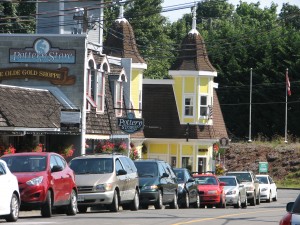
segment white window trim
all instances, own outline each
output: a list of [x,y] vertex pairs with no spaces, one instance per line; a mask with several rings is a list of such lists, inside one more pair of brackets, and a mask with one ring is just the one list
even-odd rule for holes
[[[193,94],[184,94],[183,99],[183,110],[182,108],[183,112],[183,117],[186,118],[194,118],[195,114],[195,106],[196,108],[195,99],[195,95]],[[185,99],[187,98],[191,98],[193,103],[193,115],[185,115],[185,109],[186,105],[185,104]]]

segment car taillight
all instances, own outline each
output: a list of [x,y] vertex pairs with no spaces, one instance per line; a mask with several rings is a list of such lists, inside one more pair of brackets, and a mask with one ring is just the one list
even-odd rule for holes
[[292,214],[291,213],[287,213],[281,220],[279,224],[280,225],[291,225]]

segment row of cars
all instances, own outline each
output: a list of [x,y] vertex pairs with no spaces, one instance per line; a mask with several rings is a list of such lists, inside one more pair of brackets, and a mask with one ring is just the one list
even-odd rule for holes
[[[231,172],[224,176],[218,177],[211,173],[202,174],[190,173],[186,168],[173,168],[163,160],[145,159],[133,161],[126,156],[118,154],[106,154],[84,155],[73,158],[68,164],[60,154],[48,152],[19,153],[2,156],[0,162],[0,186],[6,190],[0,193],[0,198],[5,200],[0,202],[0,216],[8,221],[17,221],[19,210],[40,210],[43,217],[51,217],[54,210],[59,213],[64,213],[68,215],[74,215],[87,212],[88,208],[99,208],[117,212],[120,206],[125,210],[147,209],[151,204],[157,209],[161,209],[167,205],[171,208],[208,207],[215,207],[224,208],[229,205],[246,208],[249,201],[251,205],[259,204],[262,197],[268,201],[277,199],[277,190],[268,190],[265,195],[261,186],[258,193],[249,180],[248,173],[254,184],[258,184],[259,175],[256,179],[252,172]],[[272,182],[268,176],[268,182]]]

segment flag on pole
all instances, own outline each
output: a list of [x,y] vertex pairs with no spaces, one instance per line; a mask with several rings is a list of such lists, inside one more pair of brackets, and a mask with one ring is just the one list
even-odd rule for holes
[[291,96],[290,81],[289,80],[288,73],[288,69],[286,69],[286,82],[287,92],[289,96]]

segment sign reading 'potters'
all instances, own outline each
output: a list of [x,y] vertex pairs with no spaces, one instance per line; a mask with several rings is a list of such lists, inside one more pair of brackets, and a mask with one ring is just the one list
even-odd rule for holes
[[118,118],[118,125],[122,131],[126,132],[131,134],[136,132],[142,129],[143,129],[144,125],[144,120],[142,119],[136,119],[134,114],[132,113],[128,113],[128,117],[126,118]]
[[33,47],[20,49],[22,48],[13,48],[9,50],[9,62],[12,63],[60,63],[71,64],[75,63],[75,58],[76,54],[75,50],[71,49],[66,49],[52,48],[50,43],[47,39],[43,38],[39,38],[33,43]]

